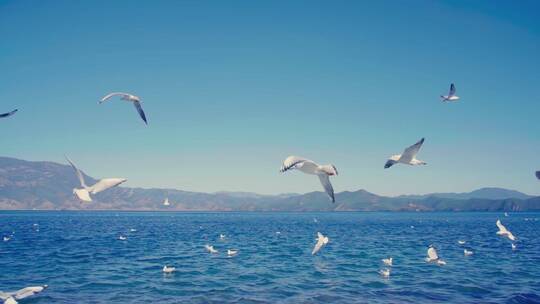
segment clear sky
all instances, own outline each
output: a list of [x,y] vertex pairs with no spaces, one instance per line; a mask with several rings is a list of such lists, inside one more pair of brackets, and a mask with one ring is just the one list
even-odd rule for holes
[[[540,183],[533,175],[540,167],[540,1],[284,1],[0,1],[0,113],[19,108],[17,115],[1,121],[0,155],[32,160],[64,162],[63,155],[67,154],[88,174],[95,177],[126,177],[131,187],[170,187],[185,190],[212,192],[221,190],[272,193],[322,191],[317,178],[296,172],[278,174],[282,160],[289,155],[300,155],[322,163],[334,163],[341,174],[332,179],[336,191],[363,189],[385,195],[447,191],[466,191],[485,186],[505,187],[540,195]],[[397,166],[383,170],[387,158],[423,137],[427,138],[418,158],[429,164],[421,167]],[[128,91],[141,97],[150,124],[146,128],[131,105],[117,101],[98,106],[97,101],[109,91]],[[462,100],[454,104],[442,104],[438,96],[446,92],[453,81]]]

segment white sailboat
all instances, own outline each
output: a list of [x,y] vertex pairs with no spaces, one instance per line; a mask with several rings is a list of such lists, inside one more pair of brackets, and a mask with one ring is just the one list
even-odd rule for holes
[[170,206],[170,201],[169,203],[168,197],[164,200],[163,205],[166,206]]

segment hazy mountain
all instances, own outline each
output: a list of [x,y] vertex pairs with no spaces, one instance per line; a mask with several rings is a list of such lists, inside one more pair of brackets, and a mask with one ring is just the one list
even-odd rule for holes
[[[263,195],[246,192],[230,192],[202,193],[168,189],[151,189],[120,187],[114,188],[94,196],[94,202],[82,204],[76,200],[72,193],[72,189],[79,184],[71,166],[49,162],[33,162],[4,157],[0,157],[0,209],[19,209],[76,210],[80,209],[101,210],[152,210],[175,211],[504,211],[540,210],[540,198],[527,195],[516,191],[498,188],[484,188],[467,193],[438,193],[426,195],[412,195],[396,197],[380,196],[361,189],[353,192],[347,191],[336,194],[336,204],[332,204],[324,192],[313,192],[302,194]],[[172,206],[163,206],[164,197],[169,197]],[[93,178],[86,176],[88,183],[95,182]]]

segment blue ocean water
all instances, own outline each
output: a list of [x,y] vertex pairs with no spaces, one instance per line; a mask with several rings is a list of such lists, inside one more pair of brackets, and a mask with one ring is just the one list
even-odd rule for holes
[[[11,240],[0,243],[0,290],[15,290],[28,285],[49,284],[49,289],[20,303],[449,303],[540,303],[540,213],[512,213],[507,217],[500,213],[165,213],[143,212],[9,212],[0,212],[0,233],[13,236]],[[517,250],[513,251],[509,241],[496,235],[495,222],[499,218],[518,237]],[[447,261],[446,267],[428,264],[424,261],[428,244],[436,245],[442,258]],[[328,236],[331,242],[314,257],[310,254],[318,231]],[[390,255],[395,259],[389,279],[382,278],[377,272],[383,267],[380,260]],[[205,251],[204,244],[212,244],[220,252],[214,256]],[[162,274],[163,265],[175,266],[178,270],[172,274]],[[228,258],[225,251],[232,248],[240,250],[236,257]],[[474,251],[474,256],[463,256],[463,247]],[[467,241],[463,246],[456,243],[459,238]],[[119,235],[128,236],[126,241],[118,240]],[[219,234],[226,234],[225,240],[220,240]]]

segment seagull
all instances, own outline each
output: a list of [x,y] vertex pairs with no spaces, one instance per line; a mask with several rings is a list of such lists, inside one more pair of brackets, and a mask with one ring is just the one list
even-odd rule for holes
[[505,212],[504,215],[506,217],[508,217],[509,216],[507,212]]
[[464,255],[467,256],[473,255],[473,251],[470,251],[466,249],[464,249]]
[[392,266],[393,264],[393,258],[391,257],[383,259],[382,258],[382,262],[386,265],[388,266]]
[[328,237],[325,236],[319,232],[317,232],[317,242],[313,249],[312,254],[313,255],[314,255],[325,245],[329,242],[329,241]]
[[170,206],[170,202],[169,202],[168,198],[166,198],[163,203],[164,206]]
[[130,232],[136,232],[137,230],[133,228],[132,229],[131,227]]
[[227,251],[227,255],[230,257],[237,255],[238,251],[239,250],[232,249],[228,249]]
[[403,153],[399,155],[394,155],[389,158],[386,163],[384,167],[385,169],[390,167],[397,163],[401,163],[411,165],[426,165],[427,163],[423,161],[416,159],[416,156],[424,142],[424,138],[413,145],[405,149]]
[[449,92],[447,96],[443,96],[443,95],[440,96],[443,102],[454,102],[460,99],[461,98],[455,95],[456,91],[455,85],[453,83],[450,85],[450,89]]
[[310,160],[303,158],[295,156],[290,156],[285,159],[279,172],[283,172],[294,169],[297,169],[304,173],[318,176],[323,187],[326,192],[330,197],[333,203],[335,202],[334,190],[330,182],[329,177],[330,176],[338,175],[338,172],[335,166],[331,164],[325,165],[320,165]]
[[127,237],[122,235],[120,235],[118,239],[122,241],[127,240]]
[[213,246],[209,245],[205,245],[206,250],[210,253],[215,254],[219,252],[216,249],[215,250]]
[[33,295],[39,293],[48,287],[48,285],[45,285],[41,286],[34,286],[26,287],[17,291],[11,292],[1,292],[0,290],[0,300],[4,300],[4,304],[15,304],[19,303],[15,300],[20,300]]
[[436,250],[434,246],[432,245],[430,245],[427,252],[426,262],[431,263],[431,262],[435,262],[439,265],[446,265],[446,262],[440,259]]
[[124,101],[132,102],[143,121],[147,124],[147,120],[144,112],[141,105],[141,99],[137,96],[128,93],[118,92],[114,92],[105,96],[100,100],[99,104],[100,104],[115,96],[121,96],[121,100],[126,100]]
[[511,245],[512,250],[516,250],[517,246],[513,243]]
[[223,234],[220,234],[220,239],[223,240],[227,237]]
[[463,240],[458,240],[458,244],[463,245],[467,242]]
[[176,269],[175,267],[169,267],[165,265],[166,266],[164,266],[162,271],[165,273],[172,273],[177,270]]
[[6,118],[15,114],[18,110],[19,109],[17,109],[13,110],[13,111],[1,114],[0,113],[0,118]]
[[73,192],[81,201],[86,202],[91,202],[92,200],[90,194],[95,194],[101,192],[110,188],[115,187],[127,181],[127,179],[123,178],[106,178],[100,180],[92,186],[87,186],[85,182],[83,173],[78,169],[70,159],[66,156],[67,160],[75,171],[79,180],[80,184],[82,188],[74,188]]
[[506,237],[512,241],[515,241],[516,238],[515,237],[511,232],[507,230],[505,226],[499,221],[501,220],[497,220],[496,224],[499,229],[499,231],[497,231],[497,235],[500,235]]
[[4,242],[10,241],[11,239],[12,238],[8,236],[4,236],[3,239]]
[[385,278],[389,278],[390,274],[390,269],[386,268],[384,269],[379,270],[379,274]]

